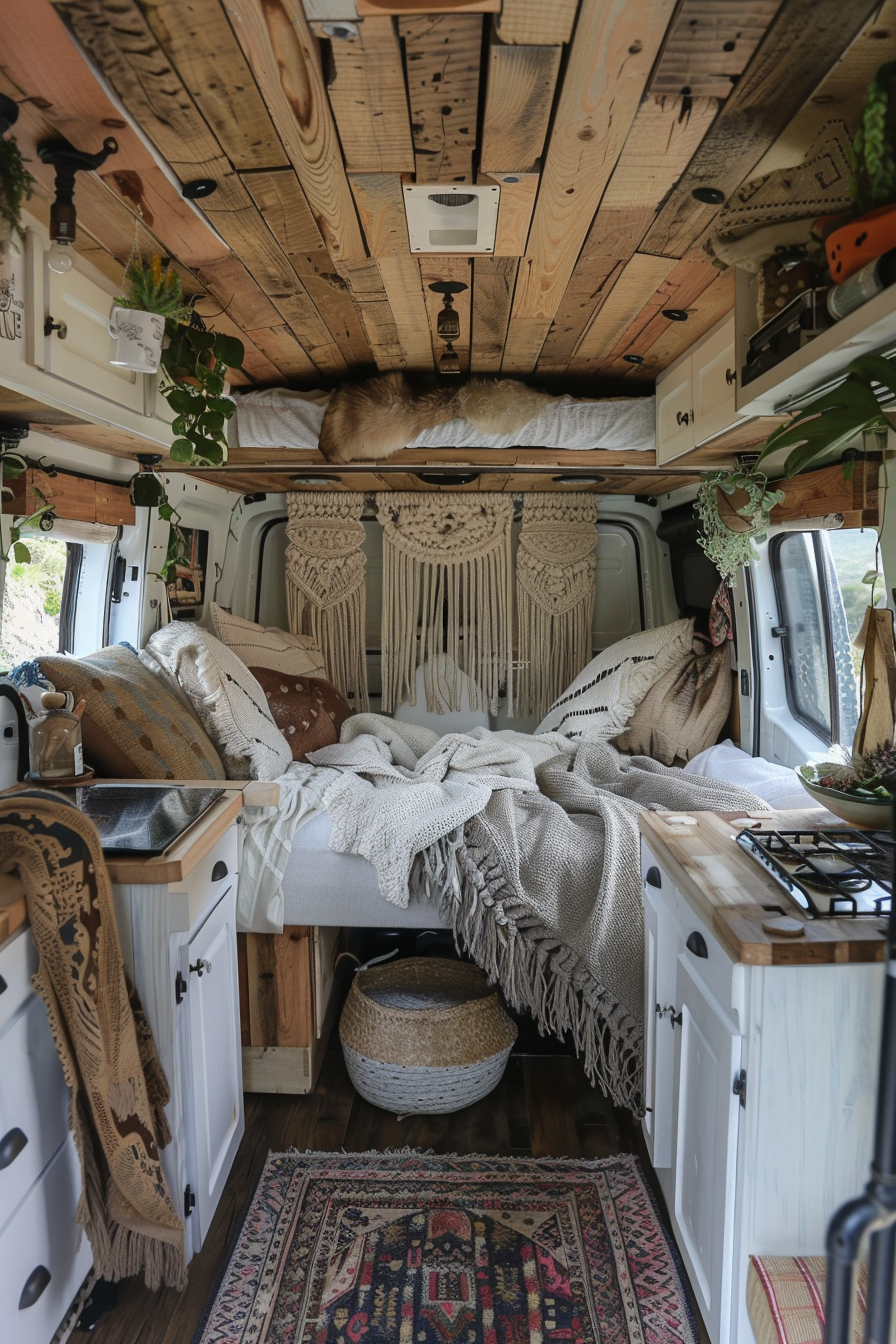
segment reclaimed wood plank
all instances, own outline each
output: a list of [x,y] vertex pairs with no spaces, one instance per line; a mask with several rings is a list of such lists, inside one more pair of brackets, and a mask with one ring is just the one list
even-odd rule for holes
[[487,175],[479,174],[479,184],[497,183],[501,188],[493,256],[521,258],[525,252],[540,180],[539,174],[493,174]]
[[632,312],[640,314],[647,308],[652,315],[657,309],[661,286],[675,265],[671,259],[638,252],[628,262],[600,310],[597,319],[586,328],[568,367],[573,371],[593,371],[608,352],[612,350],[630,326]]
[[724,0],[683,0],[667,33],[664,45],[650,82],[650,92],[656,94],[681,95],[686,87],[690,96],[726,99],[739,79],[782,4],[782,0],[747,0],[734,6]]
[[404,368],[406,358],[392,309],[385,290],[381,273],[375,259],[340,265],[337,269],[345,284],[362,322],[377,367],[381,372]]
[[432,348],[429,316],[423,292],[422,280],[417,260],[410,256],[382,256],[376,261],[393,316],[398,336],[406,361],[405,367],[411,370],[432,370]]
[[493,40],[489,46],[480,159],[480,171],[487,174],[530,173],[537,171],[542,155],[555,93],[562,51],[560,46],[512,46]]
[[476,373],[499,373],[509,323],[513,292],[519,263],[517,258],[501,256],[492,258],[476,257],[473,263],[474,284],[473,289],[471,345],[471,366]]
[[241,180],[276,238],[287,255],[304,254],[318,254],[323,258],[330,258],[326,246],[294,169],[289,167],[281,169],[262,169],[241,174]]
[[[686,326],[690,344],[695,339],[689,321],[692,306],[700,296],[719,276],[719,271],[706,256],[698,256],[685,259],[674,266],[657,289],[655,296],[649,300],[599,362],[596,371],[608,375],[614,374],[622,376],[629,370],[623,358],[627,354],[641,354],[657,341],[673,326]],[[684,324],[663,316],[665,311],[685,312],[689,315]]]
[[504,0],[500,15],[495,21],[495,31],[502,42],[510,44],[558,45],[570,42],[579,0]]
[[476,146],[483,19],[481,15],[442,15],[400,17],[398,27],[404,46],[417,181],[422,184],[452,180],[471,180],[472,154]]
[[338,25],[315,23],[310,26],[317,37],[328,41],[328,64],[327,93],[337,128],[347,171],[366,173],[414,172],[415,161],[400,44],[392,18],[378,17],[339,30]]
[[350,174],[349,180],[370,255],[376,258],[387,256],[405,256],[410,251],[406,217],[402,197],[402,182],[398,175],[380,174]]
[[[228,312],[243,333],[243,339],[251,342],[270,365],[286,377],[312,377],[318,373],[317,367],[305,353],[294,334],[284,323],[277,309],[248,272],[242,262],[231,253],[225,258],[197,268],[197,276],[222,309]],[[255,376],[264,381],[271,381],[277,375],[258,372]]]
[[838,0],[789,0],[773,21],[736,86],[641,244],[645,251],[681,258],[712,225],[720,206],[704,204],[694,198],[694,190],[713,187],[727,197],[754,172],[755,166],[817,87],[820,75],[827,72],[878,6],[873,0],[859,0],[846,7]]
[[631,7],[622,0],[607,0],[606,4],[582,7],[555,115],[525,259],[519,271],[503,366],[504,372],[524,374],[531,372],[556,314],[602,196],[627,137],[673,8],[673,0],[659,0],[650,6]]
[[462,374],[470,370],[471,314],[473,271],[471,258],[462,256],[417,257],[423,285],[423,293],[429,315],[434,367],[438,369],[440,356],[447,348],[447,344],[436,335],[437,314],[442,307],[442,296],[427,288],[431,283],[439,281],[454,281],[468,285],[466,291],[453,295],[453,306],[460,316],[460,335],[458,341],[454,342],[454,348],[459,358]]
[[717,105],[716,100],[648,96],[641,104],[559,306],[538,360],[538,372],[561,373],[568,365],[587,325],[596,318],[612,287],[655,218],[656,204],[671,190],[711,124]]
[[155,0],[145,10],[148,24],[231,163],[238,169],[249,169],[261,163],[271,167],[287,165],[288,159],[252,73],[227,18],[226,5],[220,0]]
[[716,277],[689,306],[689,315],[687,323],[670,323],[664,332],[647,348],[639,351],[644,357],[644,364],[634,367],[627,377],[641,382],[644,378],[653,378],[682,354],[720,319],[734,308],[734,276],[732,268]]
[[296,171],[333,261],[354,261],[363,259],[366,253],[342,161],[338,138],[326,94],[318,47],[298,0],[271,0],[262,7],[251,0],[228,0],[228,17],[246,55],[288,157]]

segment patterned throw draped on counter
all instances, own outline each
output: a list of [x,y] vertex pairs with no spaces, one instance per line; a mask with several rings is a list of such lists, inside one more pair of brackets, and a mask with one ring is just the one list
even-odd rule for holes
[[289,620],[292,633],[311,635],[321,652],[330,680],[352,701],[354,709],[365,712],[369,707],[365,655],[365,558],[361,550],[365,535],[360,519],[366,499],[360,492],[294,492],[287,494],[288,513],[286,563],[286,588]]
[[[415,700],[416,666],[427,663],[426,708],[461,709],[461,681],[442,676],[436,688],[437,656],[444,653],[471,678],[470,707],[497,713],[500,693],[506,687],[508,710],[512,713],[512,641],[511,528],[514,501],[504,494],[396,493],[378,495],[378,518],[383,526],[383,713],[390,713],[400,702]],[[439,703],[439,694],[447,695],[449,704]]]
[[540,719],[591,658],[591,639],[595,597],[597,497],[583,494],[557,496],[545,493],[525,495],[522,527],[516,565],[520,674],[516,712]]

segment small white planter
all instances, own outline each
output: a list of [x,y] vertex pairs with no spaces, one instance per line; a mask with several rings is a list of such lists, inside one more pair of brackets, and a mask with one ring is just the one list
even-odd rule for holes
[[113,348],[110,363],[114,366],[145,373],[158,372],[165,326],[164,319],[160,315],[140,310],[113,306],[108,326]]

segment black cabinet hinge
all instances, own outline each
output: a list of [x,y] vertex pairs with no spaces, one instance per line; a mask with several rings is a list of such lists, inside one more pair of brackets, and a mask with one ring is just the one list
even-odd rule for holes
[[742,1069],[735,1077],[732,1090],[734,1095],[738,1097],[742,1108],[746,1107],[747,1079],[746,1071]]
[[180,1005],[187,992],[188,984],[178,969],[175,978],[175,996],[176,1004]]
[[193,1192],[190,1184],[187,1184],[184,1191],[183,1203],[184,1215],[185,1218],[191,1216],[196,1204],[196,1198]]

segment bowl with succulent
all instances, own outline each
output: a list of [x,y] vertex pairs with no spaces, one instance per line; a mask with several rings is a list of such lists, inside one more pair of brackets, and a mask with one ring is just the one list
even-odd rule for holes
[[852,758],[848,763],[834,762],[811,763],[796,768],[796,774],[804,788],[817,802],[842,819],[854,824],[888,830],[890,826],[894,796],[883,779],[896,773],[896,747],[889,742],[872,751]]

